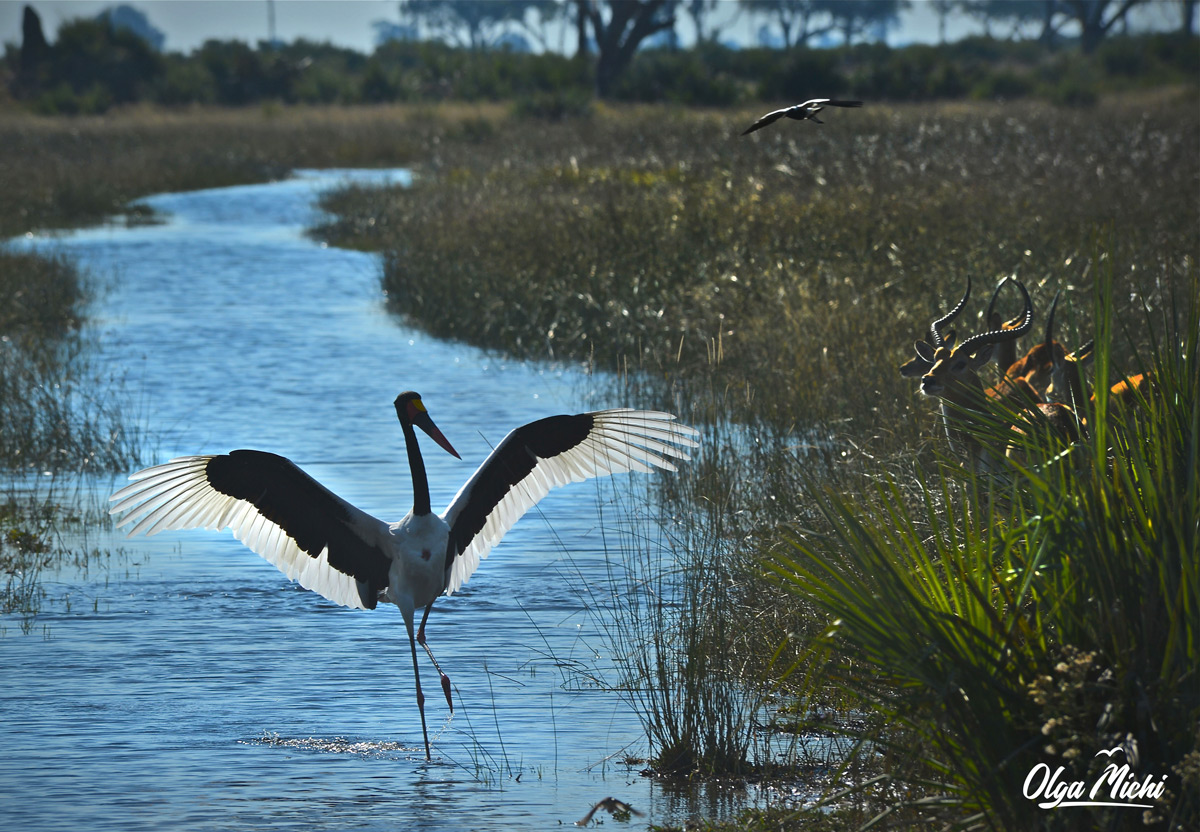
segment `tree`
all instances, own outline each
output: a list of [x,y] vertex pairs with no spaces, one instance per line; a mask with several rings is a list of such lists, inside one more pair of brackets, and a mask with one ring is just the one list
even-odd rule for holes
[[[826,8],[822,7],[820,0],[739,0],[740,7],[755,15],[763,16],[771,23],[779,27],[785,48],[806,44],[811,39],[826,34],[834,29],[835,25]],[[824,19],[822,25],[814,25],[814,19]]]
[[1118,3],[1113,0],[1063,0],[1062,5],[1065,12],[1071,19],[1079,24],[1082,51],[1086,54],[1092,53],[1117,23],[1124,22],[1129,12],[1135,7],[1142,4],[1145,0],[1122,0]]
[[129,5],[121,5],[106,9],[97,16],[97,20],[107,19],[115,29],[127,30],[142,38],[157,51],[161,52],[166,40],[165,34],[154,26],[143,12]]
[[842,32],[844,43],[848,46],[853,38],[872,32],[877,39],[885,40],[887,30],[899,25],[899,13],[910,6],[909,0],[857,0],[857,2],[843,2],[843,0],[814,0],[815,8],[830,15],[836,28]]
[[511,22],[519,26],[540,45],[542,51],[549,51],[550,38],[549,33],[550,26],[557,21],[566,17],[568,5],[564,0],[527,0],[519,15],[515,15],[511,18]]
[[1181,19],[1180,32],[1184,35],[1190,37],[1195,34],[1195,24],[1197,0],[1180,0],[1181,10]]
[[[597,0],[577,0],[578,13],[586,26],[590,26],[597,47],[596,82],[597,95],[602,98],[609,94],[616,79],[628,66],[640,44],[658,32],[673,28],[676,22],[674,16],[675,4],[666,0],[608,0],[603,5]],[[581,24],[581,36],[586,31]]]
[[939,44],[946,44],[946,20],[950,15],[963,6],[962,0],[931,0],[931,6],[938,18],[938,22]]
[[59,28],[53,52],[52,69],[53,83],[66,85],[78,95],[100,90],[116,104],[138,101],[166,70],[162,57],[146,40],[129,30],[115,28],[109,19],[103,17],[98,20],[77,19],[65,22]]
[[50,53],[50,47],[46,40],[46,35],[42,35],[42,18],[38,17],[32,6],[25,6],[20,19],[20,73],[24,76],[28,75],[32,80],[36,75],[38,66],[45,60]]
[[[513,21],[523,21],[526,13],[530,8],[543,5],[543,0],[401,0],[400,5],[401,18],[424,24],[441,39],[477,50],[485,49],[495,41],[503,28]],[[465,30],[466,36],[465,42],[462,36]]]
[[1059,10],[1057,0],[1044,0],[1038,3],[1031,0],[971,0],[962,4],[963,10],[970,16],[977,19],[981,22],[988,37],[992,36],[992,23],[1002,23],[1010,26],[1009,39],[1015,38],[1019,31],[1027,24],[1043,24],[1042,40],[1048,40],[1047,30]]
[[697,43],[716,42],[721,28],[720,24],[714,24],[710,27],[705,24],[712,19],[712,15],[721,5],[719,0],[682,0],[681,7],[691,20],[695,29]]

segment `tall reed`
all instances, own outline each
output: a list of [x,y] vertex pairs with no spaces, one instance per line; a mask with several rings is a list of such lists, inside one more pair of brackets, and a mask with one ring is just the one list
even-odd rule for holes
[[141,438],[120,394],[119,381],[108,377],[93,363],[89,332],[81,324],[91,292],[87,279],[74,264],[60,256],[45,256],[0,250],[0,466],[11,469],[86,470],[122,470],[138,460]]
[[1200,281],[1193,266],[1184,280],[1187,296],[1154,312],[1159,335],[1149,356],[1158,384],[1138,413],[1116,413],[1106,402],[1114,321],[1112,267],[1103,267],[1097,277],[1094,314],[1097,342],[1097,404],[1086,411],[1089,437],[1069,450],[1023,467],[1011,466],[1004,479],[982,482],[952,466],[933,477],[917,468],[906,484],[889,475],[857,496],[811,481],[804,490],[824,520],[822,533],[797,533],[790,552],[779,552],[770,563],[785,584],[817,605],[827,621],[804,679],[810,695],[832,687],[842,691],[851,705],[876,715],[870,737],[908,759],[888,773],[910,795],[906,801],[956,825],[1009,829],[1084,829],[1141,824],[1142,813],[1117,807],[1046,812],[1024,794],[1025,778],[1036,763],[1064,767],[1063,781],[1094,780],[1106,758],[1096,752],[1122,747],[1136,773],[1168,776],[1170,790],[1145,818],[1180,830],[1200,821],[1200,731],[1200,467],[1196,451],[1200,438]]
[[621,516],[632,519],[630,546],[622,548],[623,558],[609,558],[613,596],[612,619],[601,619],[621,671],[617,686],[630,700],[651,742],[656,773],[676,777],[727,775],[747,772],[758,715],[767,687],[755,664],[760,654],[750,646],[754,635],[746,596],[750,565],[736,545],[740,536],[729,487],[711,490],[702,499],[698,493],[719,452],[720,439],[710,430],[691,464],[702,470],[682,479],[687,496],[675,492],[667,504],[686,512],[664,520],[660,511],[637,506],[663,502],[636,496]]

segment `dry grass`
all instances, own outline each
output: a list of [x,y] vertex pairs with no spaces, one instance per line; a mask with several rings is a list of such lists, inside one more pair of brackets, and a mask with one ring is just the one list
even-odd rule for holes
[[[946,309],[970,274],[978,287],[962,332],[978,328],[988,289],[1001,275],[1017,274],[1033,291],[1039,326],[1052,295],[1062,289],[1059,337],[1075,346],[1092,336],[1097,275],[1111,281],[1115,327],[1107,347],[1115,371],[1134,373],[1151,354],[1154,330],[1141,326],[1143,305],[1157,311],[1189,292],[1200,247],[1200,116],[1185,97],[1170,93],[1155,101],[1111,100],[1086,113],[1036,104],[868,107],[818,125],[788,123],[739,140],[752,115],[645,108],[600,111],[590,120],[531,127],[505,118],[473,129],[474,142],[449,142],[419,170],[417,185],[409,190],[345,192],[326,201],[339,220],[321,234],[385,252],[385,284],[394,309],[436,334],[528,357],[583,361],[616,370],[650,401],[669,402],[687,420],[712,425],[700,458],[662,496],[713,508],[720,515],[692,535],[694,563],[677,557],[680,605],[629,649],[651,692],[642,703],[666,767],[683,758],[676,737],[692,742],[690,763],[707,772],[722,763],[744,771],[748,717],[720,728],[723,736],[697,737],[690,720],[724,698],[723,712],[754,714],[763,679],[798,660],[805,671],[821,658],[805,651],[829,620],[803,592],[787,599],[761,579],[759,554],[781,551],[783,523],[808,540],[826,540],[832,524],[807,497],[815,487],[852,498],[889,472],[902,510],[930,511],[941,529],[955,526],[946,500],[925,502],[920,483],[934,474],[931,407],[897,371],[933,317]],[[971,748],[981,782],[989,782],[992,749]],[[881,540],[891,540],[887,515],[869,517]],[[631,595],[631,620],[658,619]],[[895,771],[932,752],[919,742]],[[722,609],[718,628],[704,612]],[[874,680],[876,694],[886,695],[886,680]],[[747,632],[761,648],[747,651]]]
[[161,111],[136,108],[99,117],[49,118],[9,111],[0,122],[0,181],[5,181],[6,197],[0,205],[0,236],[13,236],[34,228],[77,226],[125,211],[130,202],[148,194],[264,181],[284,175],[294,167],[384,166],[403,165],[425,157],[446,132],[471,119],[496,117],[504,111],[495,105],[449,106],[436,110],[420,107],[290,108],[268,105],[240,110]]
[[1056,289],[1066,290],[1064,335],[1087,332],[1091,234],[1111,226],[1121,314],[1160,301],[1158,279],[1200,252],[1197,141],[1200,119],[1177,98],[1149,105],[1116,101],[1086,113],[1033,104],[863,108],[820,125],[787,123],[739,140],[748,115],[646,108],[602,112],[589,121],[539,125],[500,119],[476,144],[450,143],[424,166],[425,174],[411,190],[351,192],[327,201],[341,222],[321,233],[386,252],[386,285],[394,308],[431,332],[528,357],[588,360],[605,369],[643,369],[746,393],[738,421],[764,420],[786,431],[824,425],[862,441],[884,440],[879,453],[915,444],[924,428],[923,407],[914,408],[914,388],[894,371],[933,317],[971,274],[979,287],[973,313],[982,309],[985,291],[999,276],[1016,273],[1030,286],[1041,313]]

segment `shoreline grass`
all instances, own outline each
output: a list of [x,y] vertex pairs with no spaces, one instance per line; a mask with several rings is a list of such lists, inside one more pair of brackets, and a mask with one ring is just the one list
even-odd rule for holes
[[13,112],[0,119],[0,177],[6,184],[6,198],[0,206],[0,237],[11,237],[34,229],[78,227],[128,212],[131,203],[150,194],[262,182],[283,177],[293,168],[401,166],[434,156],[439,144],[470,130],[469,125],[503,118],[506,110],[498,105],[351,107],[288,107],[266,104],[256,108],[165,111],[147,108],[129,108],[99,117],[53,118]]
[[1197,118],[1171,102],[1152,109],[1117,101],[1084,114],[1039,105],[864,108],[824,130],[779,130],[758,141],[736,139],[736,115],[636,108],[525,133],[520,123],[504,122],[467,158],[447,156],[409,189],[335,192],[323,204],[339,218],[317,232],[333,242],[383,250],[389,306],[432,333],[523,357],[588,361],[606,371],[628,368],[699,381],[712,373],[714,386],[743,390],[752,401],[737,417],[802,430],[848,416],[857,437],[889,431],[891,448],[918,443],[923,421],[911,404],[912,388],[891,369],[970,273],[978,286],[1015,273],[1031,286],[1042,313],[1055,289],[1065,288],[1068,332],[1079,332],[1088,303],[1086,246],[1090,229],[1112,224],[1123,232],[1112,252],[1122,290],[1121,313],[1136,311],[1135,294],[1158,303],[1152,273],[1197,254],[1196,153]]
[[[756,690],[768,678],[783,700],[800,700],[805,690],[792,682],[820,665],[808,650],[825,629],[811,597],[787,593],[763,577],[760,557],[785,551],[787,529],[817,539],[831,528],[803,485],[816,480],[836,495],[855,494],[890,471],[909,510],[929,506],[942,524],[953,498],[926,501],[914,469],[934,473],[940,446],[931,411],[895,369],[970,272],[979,286],[1014,273],[1031,286],[1040,316],[1056,288],[1064,288],[1062,336],[1076,345],[1090,337],[1097,274],[1112,273],[1112,328],[1168,306],[1200,261],[1200,118],[1186,92],[1107,101],[1086,112],[1030,103],[871,107],[818,129],[784,129],[738,141],[745,114],[656,107],[599,108],[589,118],[557,124],[521,121],[499,107],[315,112],[265,109],[222,114],[212,132],[197,129],[207,115],[134,113],[72,124],[23,122],[22,153],[43,145],[66,159],[73,140],[83,161],[35,164],[25,214],[0,213],[0,226],[16,233],[42,215],[70,224],[154,190],[231,183],[226,177],[271,175],[275,165],[382,164],[419,160],[417,185],[411,191],[346,193],[326,200],[340,221],[317,232],[341,243],[386,249],[388,290],[396,309],[432,331],[524,357],[576,360],[621,372],[635,395],[651,403],[686,396],[685,421],[739,428],[711,459],[664,485],[661,497],[678,505],[708,500],[721,511],[720,544],[735,540],[735,596],[697,601],[725,605],[739,624],[770,608],[754,635],[762,650],[749,664],[721,632],[694,670]],[[1113,371],[1136,372],[1138,356],[1160,355],[1144,329],[1131,325],[1131,338],[1109,337],[1106,348]],[[1066,643],[1082,652],[1060,655],[1066,671],[1040,674],[1071,689],[1094,681],[1086,644]],[[1051,688],[1025,688],[1029,701],[1061,706]],[[114,179],[71,189],[107,163]],[[173,147],[182,173],[158,179]],[[889,764],[901,767],[929,749],[920,745]],[[1091,244],[1097,228],[1112,229],[1104,247]],[[1101,512],[1087,527],[1101,529],[1116,514]],[[787,680],[773,674],[796,661],[799,669]],[[1131,472],[1123,489],[1150,482]],[[972,315],[987,301],[976,295]]]
[[[384,283],[394,310],[433,333],[528,358],[584,361],[618,373],[650,403],[687,402],[682,418],[739,436],[664,485],[662,499],[718,511],[683,546],[698,562],[680,561],[684,603],[615,647],[643,660],[644,710],[662,773],[689,759],[695,774],[746,773],[754,764],[740,744],[727,754],[689,726],[732,678],[739,697],[773,684],[783,700],[858,714],[893,784],[868,802],[881,812],[907,792],[912,822],[975,822],[995,828],[1032,821],[1014,781],[1030,732],[1055,719],[1094,719],[1092,704],[1055,699],[1062,684],[1072,691],[1125,659],[1090,649],[1097,638],[1061,633],[1070,610],[1046,611],[1059,596],[1087,609],[1075,586],[1040,583],[1040,615],[1027,617],[1028,592],[993,575],[1031,576],[1049,563],[1036,544],[1070,555],[1083,576],[1085,534],[1141,522],[1112,508],[1117,495],[1101,489],[1036,533],[1023,527],[1037,512],[1018,494],[994,509],[1018,512],[994,528],[981,525],[958,466],[939,468],[942,445],[929,407],[896,372],[932,319],[947,309],[969,273],[978,287],[963,334],[983,328],[978,316],[996,279],[1015,274],[1032,287],[1039,327],[1054,291],[1061,289],[1059,338],[1073,345],[1102,336],[1108,376],[1139,371],[1148,357],[1194,350],[1196,344],[1141,325],[1146,307],[1157,312],[1193,291],[1200,252],[1200,123],[1194,109],[1169,99],[1151,103],[1115,100],[1083,113],[1030,104],[870,108],[812,131],[782,129],[755,142],[733,140],[739,120],[730,114],[633,109],[523,135],[516,124],[500,122],[470,157],[446,155],[406,190],[334,193],[324,203],[338,218],[318,233],[335,242],[384,250]],[[797,535],[828,564],[824,578],[839,585],[883,569],[899,587],[921,580],[951,606],[932,614],[911,593],[881,640],[907,638],[905,648],[938,650],[940,615],[974,615],[965,621],[1041,647],[1000,661],[980,636],[926,671],[951,675],[982,660],[1008,688],[987,682],[967,696],[980,704],[957,712],[929,673],[910,677],[860,660],[829,666],[828,600],[809,590],[786,598],[763,576],[760,558],[780,560]],[[1155,490],[1151,446],[1143,442],[1121,488]],[[770,614],[752,660],[727,627]],[[879,595],[865,590],[838,609],[871,625]],[[1196,743],[1185,736],[1169,755],[1143,757],[1169,774]],[[654,622],[658,613],[631,595],[627,619]],[[1035,472],[1021,482],[1050,502],[1049,474]],[[937,737],[947,719],[958,719],[950,739],[979,735],[956,748]],[[1179,553],[1184,584],[1194,578],[1195,548]],[[856,540],[870,541],[875,560],[852,560]],[[904,718],[890,734],[877,731],[883,713]],[[1179,391],[1196,401],[1196,381],[1183,371]],[[1183,425],[1171,441],[1195,442],[1196,428]],[[1197,716],[1188,694],[1173,719]],[[1127,599],[1106,625],[1118,629],[1130,606]],[[738,574],[714,579],[713,562]],[[996,596],[998,612],[971,600]],[[987,715],[1001,723],[989,744]],[[1099,462],[1093,482],[1111,482]],[[908,696],[922,707],[902,712]],[[744,719],[723,734],[740,735]]]
[[89,279],[72,262],[63,256],[1,251],[0,260],[0,467],[10,470],[97,471],[124,470],[139,459],[140,436],[114,385],[91,361],[90,335],[84,325],[87,307],[93,292]]

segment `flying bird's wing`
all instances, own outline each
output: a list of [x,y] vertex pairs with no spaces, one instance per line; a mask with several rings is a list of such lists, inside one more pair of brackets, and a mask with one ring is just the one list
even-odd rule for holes
[[378,546],[386,535],[386,525],[327,490],[288,459],[262,451],[238,450],[225,455],[182,457],[132,474],[133,482],[112,494],[110,514],[127,513],[118,526],[134,525],[127,535],[186,529],[230,529],[238,539],[304,587],[346,607],[374,609],[379,592],[387,587],[390,559]]
[[651,472],[654,467],[676,470],[670,459],[688,459],[687,448],[697,447],[697,430],[676,423],[670,413],[617,409],[574,415],[555,416],[529,423],[510,432],[460,490],[443,515],[450,528],[446,595],[455,592],[465,583],[489,551],[526,512],[556,486],[627,471]]
[[589,823],[596,812],[600,809],[604,802],[600,801],[591,808],[583,818],[575,822],[574,826],[585,826]]
[[862,106],[864,102],[855,100],[840,100],[825,98],[816,98],[804,102],[800,104],[774,111],[765,115],[744,131],[741,135],[746,135],[770,124],[785,116],[789,116],[797,119],[809,118],[820,122],[814,115],[824,106],[831,106],[852,108]]
[[607,797],[596,803],[586,815],[580,820],[575,822],[575,826],[586,826],[598,810],[603,809],[611,814],[615,816],[626,814],[636,816],[642,816],[645,814],[635,809],[628,804],[620,800],[613,797]]
[[761,117],[749,127],[740,134],[743,136],[760,129],[773,123],[781,118],[790,110],[795,108],[790,107],[777,110],[769,113]]

